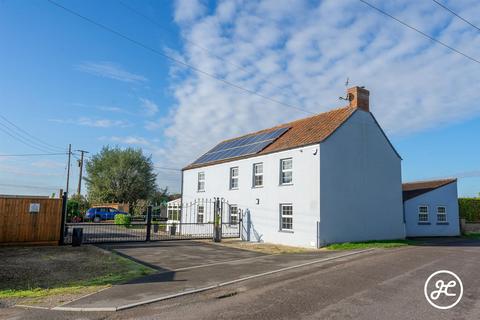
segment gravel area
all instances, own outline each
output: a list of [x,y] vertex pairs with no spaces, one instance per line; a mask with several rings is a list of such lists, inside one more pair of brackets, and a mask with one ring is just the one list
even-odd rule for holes
[[[56,305],[102,289],[115,282],[141,275],[152,270],[108,251],[89,245],[78,247],[62,246],[0,247],[0,307],[6,307],[15,304],[38,304],[44,306]],[[19,292],[24,290],[32,290],[27,293],[28,297],[17,296]],[[33,291],[38,290],[38,295]]]

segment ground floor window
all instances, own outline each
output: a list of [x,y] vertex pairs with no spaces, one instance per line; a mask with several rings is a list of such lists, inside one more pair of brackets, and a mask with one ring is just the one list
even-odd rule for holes
[[229,222],[231,225],[235,225],[238,224],[238,206],[236,205],[230,205],[229,216]]
[[169,208],[168,211],[168,220],[170,220],[179,221],[180,219],[180,211],[182,211],[178,208]]
[[197,223],[204,223],[204,217],[205,209],[204,205],[198,205],[197,210]]
[[181,206],[179,205],[169,205],[167,208],[167,212],[168,220],[176,221],[180,221],[181,219]]
[[281,204],[280,207],[280,230],[283,231],[292,231],[293,229],[293,208],[292,204]]
[[428,212],[428,206],[422,205],[423,206],[419,206],[418,211],[418,221],[421,222],[427,222],[429,221]]
[[438,206],[437,209],[437,222],[447,222],[446,206]]

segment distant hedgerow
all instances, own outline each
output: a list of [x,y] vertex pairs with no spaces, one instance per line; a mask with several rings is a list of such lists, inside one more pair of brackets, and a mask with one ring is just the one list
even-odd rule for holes
[[480,198],[459,198],[459,210],[460,218],[463,218],[470,222],[474,222],[480,221]]

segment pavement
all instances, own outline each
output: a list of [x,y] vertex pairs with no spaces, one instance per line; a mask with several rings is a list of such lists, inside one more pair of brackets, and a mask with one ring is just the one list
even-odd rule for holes
[[[370,252],[308,265],[262,276],[201,292],[187,295],[117,312],[72,312],[48,310],[37,310],[17,308],[0,309],[0,318],[5,319],[268,319],[399,319],[480,319],[480,278],[477,273],[480,262],[480,242],[473,240],[455,240],[453,241],[433,241],[425,246],[414,246]],[[429,305],[425,299],[423,289],[426,280],[433,272],[444,269],[455,272],[463,281],[464,293],[460,303],[448,310],[438,310]],[[229,273],[231,264],[219,265],[225,267],[216,272]],[[268,256],[257,258],[268,260]],[[204,272],[210,272],[208,267]]]

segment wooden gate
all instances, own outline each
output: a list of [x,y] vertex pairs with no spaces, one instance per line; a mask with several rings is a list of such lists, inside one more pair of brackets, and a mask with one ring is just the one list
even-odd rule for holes
[[62,198],[54,198],[31,196],[2,196],[0,198],[0,245],[44,244],[55,245],[59,243],[60,239],[62,219]]

